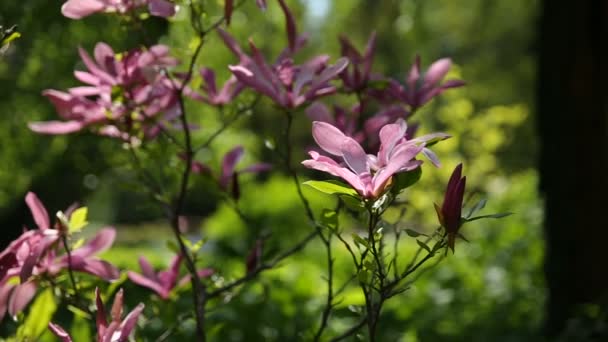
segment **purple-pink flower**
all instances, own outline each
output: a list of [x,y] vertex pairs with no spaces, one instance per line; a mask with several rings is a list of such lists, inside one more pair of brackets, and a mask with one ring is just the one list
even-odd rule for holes
[[420,57],[418,55],[405,81],[405,86],[391,79],[387,92],[393,97],[410,105],[413,110],[420,107],[447,89],[461,86],[465,84],[462,80],[448,80],[443,83],[441,83],[451,67],[451,60],[448,58],[439,59],[430,66],[425,73],[422,73]]
[[380,146],[377,155],[368,155],[357,141],[347,136],[337,128],[325,122],[313,122],[313,137],[320,148],[329,154],[341,158],[337,161],[314,151],[308,152],[312,158],[301,163],[307,167],[326,172],[343,179],[347,182],[364,198],[373,199],[380,197],[389,187],[392,176],[398,173],[412,170],[420,166],[422,162],[415,159],[418,154],[424,150],[426,142],[438,139],[446,139],[448,135],[441,133],[436,133],[409,140],[405,137],[407,126],[403,120],[399,120],[397,123],[385,125],[379,132]]
[[376,42],[376,34],[374,31],[370,36],[363,54],[360,53],[344,35],[339,37],[341,48],[341,55],[348,58],[350,63],[349,67],[344,70],[339,74],[346,88],[353,91],[358,91],[364,89],[371,77],[371,69],[374,57]]
[[176,12],[176,7],[170,0],[69,0],[63,4],[61,10],[62,14],[67,17],[73,19],[81,19],[93,14],[103,12],[110,13],[114,12],[122,14],[132,11],[140,7],[147,6],[150,14],[154,16],[165,17],[173,16]]
[[211,105],[218,106],[225,105],[229,103],[241,93],[245,86],[244,84],[240,83],[233,74],[224,84],[221,89],[218,89],[216,82],[215,72],[208,68],[201,68],[200,73],[204,82],[202,89],[204,94],[202,95],[195,93],[191,95],[194,99],[199,100]]
[[[0,253],[0,321],[7,312],[13,316],[24,309],[36,293],[37,289],[37,282],[40,276],[46,275],[51,277],[68,268],[72,270],[91,274],[105,280],[114,280],[120,276],[119,269],[105,261],[98,259],[95,255],[109,248],[113,243],[116,233],[113,228],[105,228],[100,230],[96,236],[79,247],[71,251],[70,256],[63,252],[63,246],[58,243],[65,231],[59,224],[59,229],[51,228],[50,222],[47,211],[36,195],[30,192],[26,195],[26,200],[38,229],[26,231]],[[10,280],[19,277],[19,283]]]
[[444,200],[441,209],[436,203],[435,206],[436,212],[440,223],[447,233],[448,241],[447,246],[454,251],[455,240],[459,233],[459,230],[462,224],[462,219],[461,221],[464,192],[466,183],[466,176],[462,177],[462,164],[459,164],[454,170],[449,180],[445,194]]
[[[35,132],[46,134],[66,134],[76,132],[89,127],[94,129],[98,134],[127,140],[141,129],[146,137],[153,137],[158,133],[160,128],[180,115],[177,99],[177,91],[175,82],[167,77],[166,68],[177,65],[178,61],[169,55],[169,48],[163,45],[155,45],[146,50],[139,49],[131,50],[119,58],[108,44],[101,42],[95,46],[93,59],[82,47],[78,51],[88,71],[74,71],[75,77],[87,85],[70,88],[67,92],[49,89],[42,93],[52,102],[63,121],[33,122],[28,125]],[[157,118],[159,113],[164,113],[163,117]]]
[[[105,308],[98,288],[95,289],[97,313],[96,312],[97,342],[127,342],[137,323],[137,321],[145,306],[143,303],[140,303],[123,318],[123,291],[121,288],[116,295],[110,313],[110,321],[108,322]],[[69,334],[59,325],[50,322],[48,326],[49,330],[63,342],[71,342],[73,341]]]
[[[177,255],[172,260],[167,270],[156,273],[150,263],[145,258],[140,256],[139,262],[143,275],[132,271],[127,272],[129,279],[136,284],[150,289],[160,296],[163,299],[167,299],[170,293],[177,285],[181,285],[188,281],[191,277],[187,276],[183,277],[178,283],[177,278],[178,280],[180,266],[183,259],[182,255]],[[213,274],[213,270],[208,268],[198,270],[198,277],[207,277]]]

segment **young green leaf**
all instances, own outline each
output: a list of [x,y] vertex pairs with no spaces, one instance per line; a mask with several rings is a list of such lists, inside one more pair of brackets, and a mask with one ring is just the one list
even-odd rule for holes
[[395,195],[399,194],[400,192],[416,183],[420,180],[422,173],[422,169],[419,167],[411,171],[399,173],[393,176],[393,185],[390,191]]
[[345,184],[338,181],[332,180],[326,181],[308,181],[303,183],[303,184],[311,187],[317,190],[327,194],[343,194],[353,196],[357,196],[357,192],[353,189]]
[[70,234],[71,233],[75,232],[79,232],[82,228],[88,224],[87,218],[88,212],[88,211],[87,207],[82,207],[77,209],[71,214],[68,225]]
[[468,218],[469,218],[474,214],[477,212],[478,212],[484,208],[487,202],[487,200],[485,199],[481,199],[472,207],[465,217]]
[[34,302],[32,303],[31,308],[23,324],[19,328],[17,334],[19,341],[37,341],[41,334],[45,332],[50,321],[57,308],[57,304],[54,297],[52,289],[48,288],[38,295]]
[[470,222],[481,219],[488,218],[492,218],[497,219],[505,217],[513,214],[514,213],[507,212],[505,213],[500,213],[487,215],[483,215],[471,218],[466,218],[465,220],[466,222]]
[[323,225],[333,231],[337,229],[339,225],[338,220],[338,215],[336,211],[328,209],[324,209],[321,215],[321,221]]
[[426,250],[429,254],[432,253],[432,252],[428,245],[425,243],[419,240],[416,240],[417,244],[422,248]]

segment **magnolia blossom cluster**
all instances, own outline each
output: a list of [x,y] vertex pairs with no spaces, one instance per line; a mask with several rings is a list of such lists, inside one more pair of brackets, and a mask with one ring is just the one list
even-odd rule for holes
[[[129,337],[137,324],[137,320],[143,311],[145,305],[141,302],[123,318],[123,291],[121,288],[116,295],[110,312],[110,321],[108,321],[105,307],[98,288],[95,289],[96,302],[96,314],[97,342],[124,342],[129,341]],[[73,342],[72,337],[60,326],[51,322],[48,326],[50,331],[63,342]]]
[[161,17],[172,17],[176,12],[176,7],[170,0],[68,0],[61,8],[62,14],[67,17],[73,19],[81,19],[96,13],[105,12],[116,12],[120,14],[125,14],[138,8],[146,6],[151,15]]
[[110,46],[104,43],[99,43],[95,46],[93,59],[83,48],[79,49],[81,58],[88,71],[74,71],[75,77],[86,85],[70,88],[67,92],[51,89],[46,90],[42,93],[53,103],[57,112],[65,121],[34,122],[29,124],[30,129],[38,133],[51,134],[67,134],[90,128],[98,134],[127,140],[141,130],[146,138],[156,136],[166,125],[180,115],[180,109],[177,100],[177,82],[169,78],[165,70],[178,64],[177,60],[169,55],[168,46],[156,45],[146,49],[135,49],[118,56]]
[[7,312],[12,316],[22,311],[36,294],[40,281],[46,278],[52,278],[68,268],[73,271],[88,273],[107,281],[118,279],[120,275],[119,269],[109,263],[96,257],[97,254],[108,249],[113,243],[116,233],[113,228],[103,228],[91,239],[79,247],[71,251],[69,255],[65,252],[61,240],[67,233],[66,228],[59,222],[52,226],[46,209],[34,193],[27,193],[26,202],[29,207],[38,229],[27,230],[0,253],[0,322]]
[[393,175],[401,172],[410,171],[420,166],[422,161],[416,159],[417,155],[427,150],[426,154],[434,165],[438,165],[438,160],[431,151],[425,148],[426,142],[447,139],[448,135],[441,133],[435,133],[412,139],[406,139],[407,126],[403,120],[399,120],[395,123],[386,125],[381,129],[379,134],[380,146],[377,155],[367,154],[358,142],[345,134],[335,127],[325,122],[313,122],[313,137],[323,151],[333,156],[338,157],[338,161],[314,151],[309,152],[312,159],[301,162],[304,166],[326,172],[343,179],[347,182],[364,198],[377,198],[385,192]]

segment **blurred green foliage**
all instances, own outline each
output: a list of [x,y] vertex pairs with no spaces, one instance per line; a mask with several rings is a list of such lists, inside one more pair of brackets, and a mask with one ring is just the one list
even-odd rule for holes
[[[438,170],[425,163],[421,182],[401,195],[408,204],[405,220],[396,226],[430,232],[437,225],[432,202],[440,203],[449,174],[458,162],[464,161],[471,207],[481,197],[489,198],[487,212],[515,212],[509,218],[467,224],[462,232],[471,242],[458,241],[456,253],[426,272],[402,295],[386,304],[379,329],[379,341],[537,341],[544,300],[541,268],[543,248],[540,224],[542,214],[537,192],[537,175],[534,166],[536,143],[532,133],[531,102],[535,60],[531,45],[537,2],[520,0],[405,0],[401,1],[313,0],[289,2],[299,20],[299,30],[310,32],[310,44],[302,54],[329,53],[334,59],[340,54],[336,37],[343,32],[361,48],[373,29],[379,34],[374,69],[402,80],[416,54],[421,54],[424,66],[447,55],[457,64],[451,75],[468,81],[467,87],[447,92],[415,115],[424,132],[443,130],[454,137],[434,147],[444,166]],[[61,208],[75,199],[66,196],[96,190],[86,201],[91,211],[90,217],[98,223],[129,223],[119,231],[119,243],[103,257],[123,268],[139,270],[134,252],[147,256],[156,266],[165,267],[172,253],[165,242],[172,237],[166,224],[159,221],[163,213],[137,185],[127,154],[118,143],[88,136],[50,137],[33,135],[26,127],[27,121],[54,118],[53,108],[39,93],[44,89],[73,87],[72,69],[83,68],[77,56],[78,44],[89,51],[97,40],[109,41],[117,51],[135,46],[141,37],[126,33],[126,27],[110,17],[97,15],[80,22],[61,17],[57,3],[35,0],[1,4],[0,24],[18,23],[22,34],[0,63],[0,142],[3,152],[0,156],[0,216],[10,217],[28,189],[35,188],[51,208]],[[207,176],[196,176],[187,212],[196,219],[190,234],[197,240],[199,231],[211,240],[204,246],[198,263],[217,269],[212,281],[218,286],[245,273],[245,257],[258,237],[265,237],[264,258],[269,258],[310,232],[292,180],[282,175],[280,166],[272,176],[243,177],[242,196],[238,202],[226,200]],[[235,297],[227,296],[214,302],[209,318],[215,341],[261,341],[310,340],[318,324],[326,293],[324,248],[315,242],[274,270],[263,273],[258,284],[243,287]],[[280,164],[275,150],[265,147],[264,141],[279,141],[286,117],[263,99],[253,112],[242,116],[205,150],[198,152],[196,160],[209,164],[216,174],[224,152],[242,143],[247,151],[242,165],[261,160]],[[230,31],[244,46],[250,36],[267,56],[275,56],[286,44],[283,17],[278,6],[270,0],[268,11],[262,14],[251,1],[234,13]],[[184,295],[173,308],[155,299],[148,291],[127,282],[119,282],[131,307],[143,299],[149,303],[145,316],[150,340],[163,333],[171,319],[190,307]],[[159,36],[181,60],[188,60],[195,45],[185,9],[166,27],[158,21],[151,25],[153,37]],[[355,323],[363,300],[356,286],[349,287],[338,297],[341,301],[330,320],[327,336],[338,334]],[[206,141],[237,109],[228,107],[222,113],[198,103],[188,103],[189,117],[202,128],[195,135],[195,144]],[[170,188],[181,161],[163,144],[143,151],[144,161],[155,160],[153,174]],[[198,64],[216,69],[220,83],[229,76],[226,64],[238,61],[213,33],[204,47]],[[294,161],[305,158],[304,148],[310,145],[310,122],[303,113],[296,113]],[[341,285],[351,277],[350,257],[339,243],[333,243],[336,266],[335,283]],[[59,321],[76,330],[81,341],[93,334],[85,320],[59,311]],[[334,198],[304,189],[316,212],[335,206]],[[403,237],[400,243],[400,262],[406,265],[417,247],[413,238]],[[341,225],[354,233],[362,228],[352,217],[340,215]],[[207,1],[210,21],[221,15],[221,1]],[[173,338],[191,335],[194,323],[187,320]],[[399,209],[386,213],[387,227],[400,216]],[[244,93],[239,102],[246,105],[253,97]],[[299,169],[312,179],[321,175]],[[21,223],[31,220],[21,215]]]

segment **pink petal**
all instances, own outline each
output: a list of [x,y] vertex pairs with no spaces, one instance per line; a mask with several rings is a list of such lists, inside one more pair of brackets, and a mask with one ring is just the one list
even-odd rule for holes
[[412,163],[412,159],[424,148],[413,145],[401,145],[396,148],[387,165],[376,173],[373,180],[373,192],[375,195],[379,195],[381,190],[383,189],[388,179],[398,172],[416,168],[420,163],[419,161]]
[[129,336],[135,327],[137,320],[139,316],[142,312],[145,306],[143,303],[140,303],[127,315],[120,325],[119,329],[120,331],[120,336],[119,341],[127,341]]
[[85,259],[83,265],[74,268],[74,270],[79,271],[85,272],[96,276],[107,281],[117,280],[120,276],[120,271],[114,266],[106,261],[97,259]]
[[104,81],[106,84],[113,85],[117,83],[116,80],[93,61],[87,52],[83,49],[79,47],[79,53],[81,58],[83,62],[90,72],[90,73]]
[[337,128],[329,123],[316,121],[313,122],[312,133],[314,139],[318,145],[320,147],[325,151],[333,155],[340,156],[342,155],[341,147],[347,136]]
[[168,290],[164,288],[161,284],[151,279],[137,273],[130,271],[128,271],[127,275],[130,280],[134,283],[152,290],[158,294],[161,298],[166,299],[168,296]]
[[86,258],[93,255],[104,251],[111,247],[115,239],[116,235],[116,230],[113,228],[104,228],[99,231],[94,238],[90,240],[81,247],[73,251],[72,255],[81,257]]
[[28,127],[34,132],[42,134],[59,135],[72,133],[77,132],[81,130],[85,127],[82,122],[74,121],[68,121],[64,122],[58,121],[49,121],[45,122],[34,122],[28,123]]
[[424,82],[425,86],[433,86],[439,83],[445,76],[449,70],[451,66],[451,60],[448,58],[445,58],[438,60],[431,65],[427,71],[424,77]]
[[72,340],[68,333],[60,326],[55,324],[51,322],[49,322],[48,326],[49,330],[63,342],[72,342]]
[[353,138],[347,137],[342,143],[341,150],[344,160],[349,167],[358,175],[371,172],[367,163],[367,155],[361,146]]
[[97,286],[95,290],[96,304],[97,311],[96,314],[96,325],[98,329],[98,334],[99,336],[103,335],[104,330],[107,325],[107,321],[106,316],[104,304],[101,298],[100,292],[98,287]]
[[22,311],[29,303],[35,295],[37,289],[36,285],[33,281],[29,281],[16,286],[11,295],[8,306],[8,313],[13,316]]
[[88,16],[96,12],[99,12],[104,10],[106,6],[103,2],[96,0],[69,0],[62,6],[61,10],[62,14],[67,17],[73,19],[80,19],[84,17]]
[[223,159],[221,168],[220,185],[222,188],[226,189],[230,180],[235,172],[235,167],[242,157],[244,153],[244,150],[242,146],[237,146],[231,150],[225,155]]
[[174,4],[168,1],[164,0],[150,0],[148,6],[151,15],[161,17],[171,17],[176,13]]
[[228,33],[222,29],[217,27],[217,31],[227,47],[242,61],[242,59],[248,57],[243,52],[240,47],[236,40]]
[[44,230],[50,227],[49,215],[44,206],[37,196],[37,195],[32,192],[28,192],[25,198],[26,203],[30,210],[35,222],[40,230]]
[[289,48],[293,52],[295,49],[297,32],[296,29],[295,20],[290,10],[286,4],[284,0],[279,0],[279,3],[284,13],[286,21],[286,30],[288,37]]

